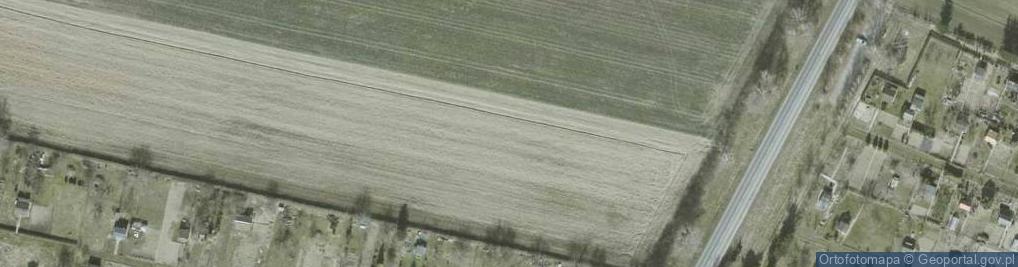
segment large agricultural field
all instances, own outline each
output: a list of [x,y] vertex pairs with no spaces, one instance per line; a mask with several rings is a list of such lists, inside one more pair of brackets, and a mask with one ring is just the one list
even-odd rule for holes
[[569,0],[478,1],[472,0],[441,1],[399,0],[372,1],[268,0],[53,0],[86,8],[126,15],[301,52],[422,76],[637,122],[702,135],[709,135],[715,118],[726,102],[738,68],[749,53],[773,1],[603,1]]
[[565,243],[581,242],[605,249],[612,262],[623,263],[656,238],[688,178],[699,165],[711,141],[703,137],[427,79],[283,50],[200,32],[44,2],[4,0],[0,2],[0,68],[0,95],[7,96],[18,133],[38,132],[38,138],[102,153],[125,155],[134,147],[149,146],[155,156],[152,164],[251,185],[345,206],[367,190],[375,201],[374,212],[395,211],[396,204],[411,203],[413,221],[460,231],[483,233],[485,227],[498,224],[509,225],[519,233],[516,242],[526,243],[538,238],[551,241],[552,249],[565,254]]
[[[1009,16],[1018,15],[1018,2],[1006,0],[982,0],[980,1],[954,1],[954,6],[950,29],[953,30],[958,24],[962,24],[964,29],[972,32],[976,35],[984,37],[993,42],[995,47],[1001,47],[1005,25]],[[939,22],[943,1],[911,0],[897,2],[899,6],[904,9],[903,12],[907,12]]]

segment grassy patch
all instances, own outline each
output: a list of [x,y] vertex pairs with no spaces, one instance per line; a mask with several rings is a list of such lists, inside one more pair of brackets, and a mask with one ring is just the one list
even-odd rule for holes
[[894,246],[902,237],[901,230],[902,226],[903,214],[898,210],[881,205],[869,205],[859,216],[850,234],[844,242],[847,245],[858,248],[864,251],[888,251],[893,250]]
[[949,211],[951,210],[952,204],[958,202],[955,198],[955,193],[954,189],[949,186],[941,185],[937,192],[937,197],[930,214],[930,219],[940,223],[945,222]]

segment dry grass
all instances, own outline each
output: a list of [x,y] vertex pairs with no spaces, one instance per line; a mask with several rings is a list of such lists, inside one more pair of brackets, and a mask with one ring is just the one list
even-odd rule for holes
[[[293,186],[281,190],[346,204],[366,187],[379,207],[410,202],[413,221],[445,224],[448,228],[483,227],[504,220],[525,237],[541,236],[561,243],[584,239],[613,253],[609,258],[624,263],[638,244],[655,235],[666,218],[658,216],[674,204],[676,194],[701,161],[708,139],[400,74],[298,54],[201,33],[45,3],[0,0],[1,5],[97,29],[179,46],[175,47],[93,31],[7,10],[0,10],[0,78],[0,93],[8,97],[17,131],[26,131],[29,124],[41,130],[41,138],[105,153],[127,155],[132,146],[149,145],[154,153],[153,164],[200,173],[210,172],[223,179],[256,183],[274,179]],[[227,58],[179,48],[187,47]]]

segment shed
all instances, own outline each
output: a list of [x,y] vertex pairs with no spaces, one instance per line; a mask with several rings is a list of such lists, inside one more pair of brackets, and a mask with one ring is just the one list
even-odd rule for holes
[[1000,203],[1000,209],[998,213],[998,224],[1005,227],[1009,226],[1013,222],[1014,212],[1007,204]]
[[910,252],[914,251],[918,249],[918,244],[916,239],[911,235],[908,235],[903,238],[902,245],[904,251],[906,252]]

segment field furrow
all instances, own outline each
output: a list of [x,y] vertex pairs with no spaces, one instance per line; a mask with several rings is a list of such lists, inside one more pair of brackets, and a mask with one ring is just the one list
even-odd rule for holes
[[[517,12],[538,19],[552,19],[559,24],[580,25],[594,28],[600,32],[610,32],[623,34],[630,33],[644,33],[637,36],[661,36],[655,34],[657,25],[648,18],[643,18],[650,16],[645,12],[620,16],[614,8],[611,12],[595,8],[578,11],[574,5],[541,1],[521,1],[510,4],[501,2],[485,2],[485,4],[496,6],[504,10]],[[707,39],[703,32],[699,32],[695,30],[672,25],[664,25],[667,33],[661,38],[657,38],[657,44],[668,46],[673,45],[678,41],[687,42],[693,44],[685,48],[694,49],[702,49],[696,52],[727,52],[725,51],[711,51],[701,50],[717,46],[722,40]],[[549,12],[556,16],[548,16]]]
[[484,24],[472,23],[446,19],[436,16],[421,15],[414,11],[394,6],[380,6],[349,1],[338,1],[325,4],[340,6],[339,2],[349,5],[376,11],[394,17],[426,23],[499,39],[506,41],[530,45],[602,61],[603,62],[624,67],[633,68],[665,75],[684,75],[676,69],[646,64],[639,61],[629,60],[635,55],[624,50],[617,50],[609,54],[602,51],[595,51],[562,45],[545,39],[530,37],[521,33],[516,33],[493,27],[484,27]]

